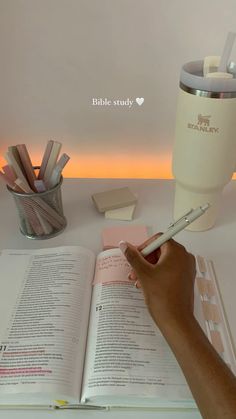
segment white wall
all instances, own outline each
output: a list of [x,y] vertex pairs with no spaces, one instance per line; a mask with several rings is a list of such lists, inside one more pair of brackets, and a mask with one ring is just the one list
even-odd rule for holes
[[[171,152],[173,142],[179,70],[183,62],[202,58],[206,55],[220,55],[228,32],[236,29],[236,0],[168,0],[0,0],[0,154],[4,152],[9,144],[26,142],[37,163],[48,139],[57,139],[64,142],[63,150],[72,156],[71,169],[79,175],[102,175],[107,163],[107,176],[151,176],[156,177],[170,174]],[[145,101],[141,108],[136,104],[132,108],[98,107],[92,106],[92,97],[105,97],[113,99],[144,97]],[[236,48],[232,57],[236,58]]]

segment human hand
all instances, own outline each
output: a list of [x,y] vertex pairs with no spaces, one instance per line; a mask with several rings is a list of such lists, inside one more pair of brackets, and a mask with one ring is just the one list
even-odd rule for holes
[[[160,256],[160,249],[156,249],[158,250],[154,251],[145,257],[145,259],[149,262],[153,264],[156,264]],[[161,236],[162,233],[156,233],[156,234],[147,239],[147,240],[137,247],[137,248],[140,252],[151,243]],[[135,281],[135,284],[136,288],[141,288],[141,284],[134,269],[132,269],[127,277],[131,280]]]
[[167,321],[184,321],[186,318],[193,317],[194,284],[195,274],[195,259],[182,245],[171,239],[150,255],[149,256],[149,261],[143,257],[139,250],[135,247],[128,243],[123,242],[120,246],[133,270],[130,277],[131,280],[138,280],[144,294],[145,300],[151,315],[160,328]]

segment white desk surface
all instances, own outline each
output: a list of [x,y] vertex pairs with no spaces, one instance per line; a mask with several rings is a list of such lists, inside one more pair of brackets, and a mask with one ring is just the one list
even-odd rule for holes
[[[68,222],[66,230],[57,237],[47,240],[30,240],[24,237],[19,231],[15,205],[11,196],[1,183],[0,188],[0,250],[7,248],[14,248],[18,249],[51,247],[63,245],[79,245],[87,247],[96,252],[101,251],[101,232],[104,227],[127,224],[143,224],[149,227],[150,234],[159,231],[164,231],[172,219],[174,192],[174,181],[170,180],[114,179],[65,179],[62,188],[62,194],[64,206],[64,212]],[[218,221],[213,229],[200,233],[184,231],[178,234],[177,239],[190,251],[195,254],[199,254],[213,260],[233,339],[236,344],[235,300],[236,292],[236,256],[235,252],[236,230],[236,181],[231,181],[224,190]],[[124,418],[131,419],[151,418],[160,419],[198,419],[202,416],[197,412],[142,412],[135,411],[129,412],[125,411],[121,412],[71,411],[12,411],[0,411],[0,418],[15,419],[30,419],[33,414],[34,419],[53,419],[57,417],[61,419],[82,418],[95,418],[99,419],[105,417],[112,419]],[[134,220],[130,222],[110,220],[105,219],[104,215],[97,212],[91,200],[91,193],[124,186],[129,186],[133,192],[138,195],[138,204],[134,216]]]

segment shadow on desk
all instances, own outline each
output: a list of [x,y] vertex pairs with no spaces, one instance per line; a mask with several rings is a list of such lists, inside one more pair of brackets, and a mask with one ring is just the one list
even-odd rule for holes
[[64,204],[64,213],[68,221],[68,226],[73,229],[75,227],[82,224],[83,226],[87,225],[91,225],[96,219],[97,221],[98,217],[104,217],[104,215],[99,213],[98,212],[92,203],[89,199],[79,199],[78,196],[72,196],[68,198]]
[[216,226],[230,225],[235,223],[236,221],[236,198],[235,187],[233,188],[234,184],[236,184],[236,181],[231,181],[224,189],[220,205],[219,213],[219,217],[217,221]]

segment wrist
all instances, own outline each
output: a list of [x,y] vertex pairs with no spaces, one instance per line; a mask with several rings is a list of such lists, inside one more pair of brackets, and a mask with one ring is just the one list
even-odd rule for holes
[[198,323],[193,313],[189,312],[190,313],[168,314],[164,316],[159,316],[157,321],[154,317],[154,320],[163,334],[166,338],[174,336],[177,334],[188,334],[188,336],[192,334],[193,332],[194,334],[197,326],[198,329]]

